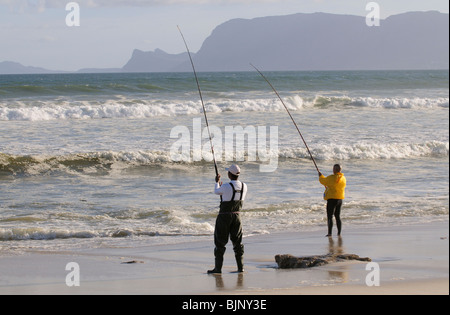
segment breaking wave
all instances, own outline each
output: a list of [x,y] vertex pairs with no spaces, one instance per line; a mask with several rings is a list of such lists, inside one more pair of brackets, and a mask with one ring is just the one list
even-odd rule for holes
[[[95,239],[100,238],[109,239],[147,237],[211,236],[214,232],[213,222],[216,216],[216,211],[205,210],[195,213],[172,210],[156,211],[127,210],[101,215],[78,215],[70,212],[62,213],[57,213],[44,219],[40,218],[23,217],[12,214],[4,219],[0,218],[0,222],[9,225],[0,227],[0,242],[17,241],[39,241],[75,239]],[[421,202],[398,199],[392,199],[387,203],[383,200],[372,200],[350,201],[346,202],[347,215],[345,220],[355,225],[362,224],[366,226],[369,221],[371,225],[380,224],[384,225],[393,219],[397,222],[416,222],[418,218],[431,221],[448,220],[448,207],[443,206],[439,200],[426,200]],[[242,213],[243,219],[247,222],[246,235],[267,234],[277,231],[298,230],[299,225],[304,230],[326,225],[326,217],[323,213],[324,204],[313,200],[312,204],[294,202],[269,205],[261,207],[245,209]],[[39,221],[39,226],[30,226],[31,220]],[[64,222],[57,224],[64,215]],[[267,217],[273,218],[268,225]]]
[[78,231],[67,229],[36,228],[25,228],[3,229],[0,229],[0,241],[12,241],[35,240],[45,240],[68,239],[79,239],[102,238],[121,238],[135,236],[175,236],[204,235],[209,231],[205,231],[197,233],[169,232],[147,231],[128,229],[127,228],[121,229],[107,229],[103,231],[93,230],[84,230]]
[[[111,151],[74,154],[57,156],[19,156],[0,153],[0,174],[13,175],[37,175],[57,171],[62,171],[98,175],[105,174],[113,170],[145,166],[149,167],[187,165],[195,164],[202,165],[210,162],[209,158],[199,161],[193,161],[192,156],[183,158],[180,162],[179,156],[173,157],[170,152],[160,151],[138,151],[123,151],[117,152]],[[359,143],[351,145],[317,145],[311,149],[313,156],[319,160],[369,160],[402,159],[426,157],[444,158],[449,156],[449,142],[431,141],[423,143],[397,143],[389,144],[367,143]],[[295,160],[309,159],[309,155],[305,148],[285,148],[279,150],[277,159],[281,162]],[[226,161],[216,155],[217,161]],[[266,156],[264,161],[268,161]]]
[[[202,113],[202,107],[199,101],[169,100],[127,99],[123,98],[117,100],[95,101],[41,101],[37,102],[20,100],[0,103],[0,121],[43,121],[54,120],[120,118],[145,118],[165,116],[175,116],[194,115]],[[287,107],[292,111],[307,109],[350,108],[411,109],[422,109],[449,108],[449,98],[383,98],[361,97],[331,97],[319,95],[311,98],[295,95],[284,98]],[[235,112],[269,112],[284,111],[283,105],[276,98],[257,98],[253,99],[218,99],[206,102],[206,110],[212,113]]]
[[[371,143],[359,143],[352,145],[324,145],[318,146],[311,151],[314,157],[320,160],[367,160],[390,159],[401,159],[425,157],[449,157],[449,142],[430,141],[423,143],[391,143],[387,144]],[[305,149],[285,149],[280,153],[280,157],[289,159],[308,158],[309,155]]]

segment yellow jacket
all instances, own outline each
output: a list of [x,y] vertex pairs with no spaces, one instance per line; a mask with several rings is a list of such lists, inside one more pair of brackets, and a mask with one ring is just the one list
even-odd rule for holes
[[337,173],[326,177],[322,174],[319,179],[320,183],[326,187],[325,193],[324,194],[324,198],[325,200],[332,199],[345,199],[345,195],[346,179],[343,173]]

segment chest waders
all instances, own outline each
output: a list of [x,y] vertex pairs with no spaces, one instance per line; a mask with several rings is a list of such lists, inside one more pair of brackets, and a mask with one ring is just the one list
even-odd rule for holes
[[[226,246],[229,238],[232,242],[238,269],[238,272],[244,272],[243,262],[244,247],[242,243],[242,239],[243,235],[240,214],[243,204],[243,192],[245,188],[245,184],[243,182],[241,191],[237,191],[232,183],[230,183],[233,190],[231,201],[221,201],[219,215],[217,216],[214,236],[215,248],[214,252],[215,258],[215,267],[213,270],[209,270],[208,273],[220,273],[223,265],[223,257],[226,250]],[[236,193],[240,193],[240,196],[239,200],[235,200]]]

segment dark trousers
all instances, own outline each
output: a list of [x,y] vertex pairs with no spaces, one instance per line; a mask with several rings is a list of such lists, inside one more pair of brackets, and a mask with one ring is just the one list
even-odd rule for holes
[[338,230],[338,235],[342,234],[341,233],[342,227],[342,223],[340,217],[341,210],[342,204],[342,200],[338,199],[329,199],[327,202],[327,213],[328,231],[328,235],[332,235],[333,221],[333,216],[335,217]]
[[216,220],[215,231],[214,236],[215,248],[214,252],[216,260],[223,261],[223,257],[226,250],[226,245],[229,239],[231,239],[236,257],[242,257],[244,253],[244,247],[242,243],[242,238],[243,236],[241,219],[239,213],[222,213],[224,214],[219,214]]

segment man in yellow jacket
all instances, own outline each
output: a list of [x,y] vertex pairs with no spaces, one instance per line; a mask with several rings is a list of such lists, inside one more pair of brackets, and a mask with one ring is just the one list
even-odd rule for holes
[[342,227],[342,223],[340,217],[341,208],[343,200],[345,197],[346,179],[343,173],[341,173],[342,168],[339,164],[335,164],[333,168],[333,175],[326,177],[319,172],[319,179],[320,183],[326,187],[324,195],[324,199],[327,200],[327,211],[328,233],[326,236],[331,237],[332,233],[333,221],[333,216],[335,217],[338,230],[338,235],[341,236]]

